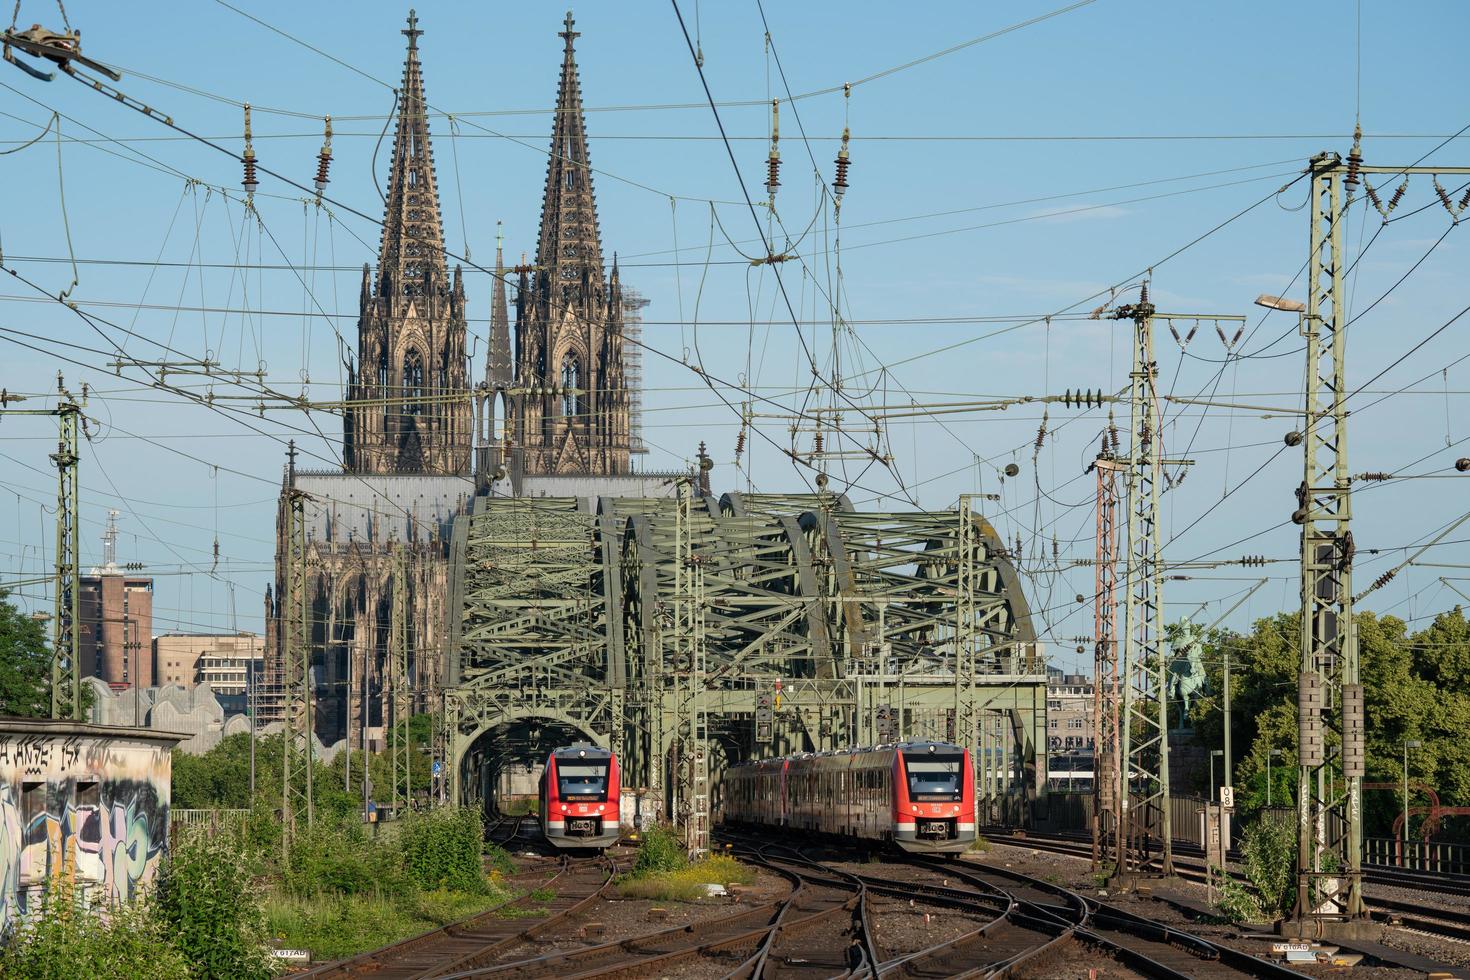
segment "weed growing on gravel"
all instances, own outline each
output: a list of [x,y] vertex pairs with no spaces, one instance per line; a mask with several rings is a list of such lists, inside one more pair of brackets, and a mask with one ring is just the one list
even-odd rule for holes
[[638,875],[636,871],[618,885],[618,890],[623,897],[647,899],[657,901],[694,902],[708,896],[706,885],[751,884],[755,879],[755,871],[731,857],[723,855],[714,855],[674,870]]
[[992,846],[990,842],[985,838],[977,833],[976,837],[967,849],[969,852],[982,853],[990,851]]

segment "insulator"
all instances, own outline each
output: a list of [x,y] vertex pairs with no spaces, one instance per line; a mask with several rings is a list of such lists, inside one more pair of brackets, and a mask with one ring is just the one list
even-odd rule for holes
[[772,99],[772,117],[771,146],[768,158],[768,175],[766,186],[769,194],[774,197],[780,185],[779,176],[780,165],[779,142],[779,99]]
[[1408,179],[1406,178],[1395,191],[1388,205],[1388,211],[1392,212],[1400,202],[1407,190],[1408,186]]
[[1109,429],[1109,436],[1113,452],[1116,453],[1120,450],[1120,437],[1118,427],[1110,422]]
[[1148,303],[1149,299],[1148,286],[1148,282],[1146,281],[1141,284],[1140,295],[1140,305]]
[[849,144],[849,131],[846,127],[843,133],[841,145],[835,161],[836,167],[836,174],[833,184],[834,195],[840,200],[845,193],[849,185],[847,175],[850,163]]
[[824,436],[822,430],[817,430],[814,435],[813,446],[815,454],[821,454],[824,450]]
[[1465,472],[1470,471],[1470,457],[1463,457],[1456,460],[1455,469],[1460,472]]
[[1247,555],[1240,560],[1240,564],[1245,567],[1258,567],[1262,566],[1267,562],[1263,555]]
[[746,431],[743,425],[738,433],[735,448],[735,455],[738,459],[743,452],[745,445]]
[[1470,188],[1468,188],[1458,203],[1458,209],[1463,212],[1470,204]]
[[317,170],[315,182],[315,187],[319,194],[324,190],[329,181],[329,172],[332,156],[331,143],[332,133],[330,116],[325,116],[324,143],[319,153]]
[[1380,482],[1392,479],[1392,474],[1385,472],[1374,471],[1376,472],[1366,472],[1360,475],[1359,479],[1371,482]]
[[1345,182],[1349,195],[1353,194],[1361,180],[1361,168],[1363,161],[1361,149],[1361,129],[1359,125],[1355,130],[1353,145],[1348,156],[1348,169],[1345,178]]
[[1196,320],[1191,328],[1186,335],[1184,341],[1185,345],[1192,341],[1199,328],[1200,324],[1198,320]]
[[1364,186],[1366,194],[1373,206],[1382,214],[1384,209],[1380,199],[1375,189],[1365,181]]
[[1245,328],[1243,323],[1237,330],[1230,342],[1230,346],[1233,350],[1234,346],[1240,342]]
[[244,137],[245,147],[242,155],[243,173],[242,185],[247,194],[252,194],[259,186],[256,174],[256,156],[253,149],[251,127],[251,112],[249,104],[244,104]]
[[1179,333],[1172,320],[1170,320],[1168,324],[1170,332],[1176,341],[1182,347],[1184,346],[1184,342]]
[[1381,575],[1376,579],[1371,587],[1370,591],[1378,589],[1388,584],[1397,574],[1396,570],[1391,570]]
[[1035,441],[1035,449],[1040,450],[1043,446],[1047,430],[1047,419],[1045,411]]
[[1219,338],[1223,345],[1228,348],[1230,345],[1221,325],[1217,322],[1215,325]]
[[1433,179],[1433,185],[1436,192],[1446,210],[1453,216],[1455,215],[1453,204],[1448,193],[1435,176]]

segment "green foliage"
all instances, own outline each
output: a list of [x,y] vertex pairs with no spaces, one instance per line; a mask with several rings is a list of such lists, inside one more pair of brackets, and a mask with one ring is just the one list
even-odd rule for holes
[[1263,918],[1260,904],[1252,893],[1239,882],[1215,868],[1220,882],[1217,906],[1222,914],[1231,921],[1245,923],[1258,922]]
[[419,887],[427,889],[444,888],[470,893],[484,893],[486,884],[481,854],[484,831],[480,810],[468,808],[441,808],[413,815],[401,823],[397,836],[405,867],[411,880]]
[[319,817],[313,827],[299,826],[292,843],[290,863],[279,872],[285,889],[294,895],[308,897],[316,894],[355,895],[397,890],[411,885],[404,872],[396,838],[388,835],[370,841],[363,824],[353,818],[331,819]]
[[[1470,622],[1459,607],[1439,615],[1424,629],[1411,633],[1403,620],[1361,611],[1355,616],[1360,656],[1360,673],[1366,696],[1365,744],[1369,782],[1401,783],[1404,740],[1422,741],[1423,745],[1409,753],[1409,780],[1435,786],[1444,805],[1470,806],[1470,742],[1462,734],[1470,730]],[[1230,655],[1233,700],[1233,743],[1236,755],[1237,809],[1247,816],[1266,804],[1267,761],[1272,748],[1282,753],[1270,758],[1271,798],[1275,806],[1291,806],[1295,798],[1297,722],[1295,704],[1300,657],[1298,612],[1285,612],[1256,621],[1248,632],[1214,631],[1205,642],[1205,659],[1211,694],[1198,700],[1190,715],[1200,744],[1218,749],[1222,742],[1221,690],[1225,653]],[[1363,795],[1367,833],[1386,837],[1403,803],[1402,793],[1372,789]],[[1424,805],[1424,796],[1414,790],[1413,805]],[[1470,829],[1461,824],[1460,837],[1470,837]],[[1452,834],[1456,824],[1447,821],[1446,827]]]
[[265,907],[268,929],[284,947],[309,949],[317,960],[346,957],[464,919],[507,899],[503,893],[472,895],[446,891],[408,892],[392,894],[363,894],[347,896],[324,894],[308,897],[277,893],[266,898]]
[[484,864],[486,868],[494,877],[505,877],[515,873],[515,865],[510,855],[502,846],[487,843],[484,847]]
[[8,592],[0,591],[0,715],[24,717],[44,717],[50,714],[50,652],[42,624],[32,619],[7,600]]
[[1287,913],[1294,905],[1296,889],[1295,869],[1297,841],[1294,827],[1263,820],[1258,820],[1245,828],[1241,844],[1244,870],[1258,897],[1258,912],[1274,917]]
[[156,904],[159,918],[167,924],[169,940],[191,966],[194,980],[255,980],[273,975],[266,938],[264,918],[248,868],[235,841],[195,828],[176,833],[160,882]]
[[96,977],[112,980],[189,980],[193,975],[184,954],[171,943],[170,927],[150,903],[142,901],[111,908],[105,914],[79,907],[64,889],[52,889],[0,952],[0,975],[11,980],[71,980]]
[[618,890],[623,897],[665,901],[692,902],[708,897],[706,886],[710,884],[751,884],[755,879],[755,873],[751,868],[726,855],[713,855],[692,863],[686,861],[681,868],[638,875],[635,869],[634,875],[619,883]]
[[675,871],[688,866],[687,850],[684,842],[671,828],[656,826],[646,831],[631,873],[634,878],[661,872]]

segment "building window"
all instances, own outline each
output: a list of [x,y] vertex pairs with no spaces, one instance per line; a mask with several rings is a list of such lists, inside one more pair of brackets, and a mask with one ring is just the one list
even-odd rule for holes
[[402,410],[405,415],[416,416],[422,414],[423,407],[421,402],[424,397],[424,370],[422,358],[417,349],[410,349],[405,356],[403,370],[403,398],[406,400]]
[[562,404],[562,415],[569,419],[582,413],[582,397],[576,392],[581,386],[580,361],[576,354],[568,352],[563,359],[561,373],[561,384],[563,389]]

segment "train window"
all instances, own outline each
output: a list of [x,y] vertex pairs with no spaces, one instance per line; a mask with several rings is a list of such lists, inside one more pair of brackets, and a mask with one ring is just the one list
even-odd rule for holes
[[558,791],[561,798],[565,800],[571,799],[606,801],[608,767],[607,763],[595,763],[573,764],[557,761]]
[[956,755],[916,754],[904,754],[904,762],[908,777],[908,791],[913,801],[960,801],[962,789],[961,775],[964,756]]

